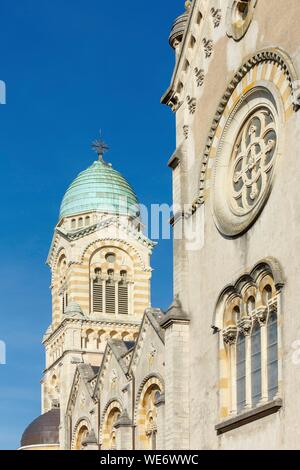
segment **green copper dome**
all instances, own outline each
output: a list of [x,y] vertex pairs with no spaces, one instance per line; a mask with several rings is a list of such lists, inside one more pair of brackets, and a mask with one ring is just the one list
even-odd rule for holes
[[60,218],[71,216],[86,212],[96,211],[121,215],[139,216],[139,204],[136,196],[132,188],[120,173],[113,169],[111,165],[106,163],[101,158],[99,161],[95,161],[91,166],[84,171],[80,173],[67,190],[63,199],[60,210]]

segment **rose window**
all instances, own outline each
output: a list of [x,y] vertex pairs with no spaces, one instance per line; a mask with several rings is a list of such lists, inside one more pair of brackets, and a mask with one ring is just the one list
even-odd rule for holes
[[276,93],[272,94],[267,88],[257,87],[250,90],[233,109],[230,115],[226,117],[218,143],[216,159],[214,163],[213,180],[213,190],[212,199],[214,219],[218,229],[224,236],[236,236],[246,231],[256,220],[268,200],[274,183],[274,176],[277,164],[277,159],[283,155],[283,143],[279,132],[282,126],[282,118],[280,101]]
[[230,198],[231,196],[230,205],[233,212],[238,215],[245,214],[252,210],[259,202],[267,188],[270,177],[273,167],[277,141],[277,137],[274,118],[271,112],[267,109],[260,109],[248,118],[244,124],[238,136],[233,150],[230,173],[232,183]]

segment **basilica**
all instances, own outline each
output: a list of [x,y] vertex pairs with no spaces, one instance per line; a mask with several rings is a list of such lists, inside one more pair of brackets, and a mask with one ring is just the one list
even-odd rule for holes
[[160,101],[173,111],[176,122],[176,147],[168,162],[173,178],[174,211],[171,220],[174,242],[173,301],[167,312],[151,305],[151,255],[155,245],[143,232],[139,201],[133,189],[122,175],[106,161],[105,144],[99,140],[93,144],[98,158],[73,181],[64,195],[47,262],[51,271],[52,321],[43,338],[47,362],[42,379],[42,414],[26,428],[19,447],[24,450],[91,450],[300,449],[300,365],[295,359],[300,337],[300,317],[297,311],[300,300],[298,280],[300,256],[300,199],[298,190],[300,121],[300,34],[299,30],[300,4],[298,0],[186,0],[182,13],[174,23],[168,40],[176,58],[171,82]]

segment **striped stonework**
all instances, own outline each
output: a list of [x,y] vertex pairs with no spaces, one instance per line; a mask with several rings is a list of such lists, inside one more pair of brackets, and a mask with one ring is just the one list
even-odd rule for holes
[[103,414],[101,430],[100,434],[101,450],[116,450],[116,434],[114,426],[116,422],[120,416],[122,412],[122,406],[119,401],[113,400],[106,406]]
[[157,396],[164,393],[164,386],[159,377],[153,376],[143,381],[139,389],[136,399],[135,417],[137,449],[154,449],[154,442],[157,431],[157,412],[155,404]]

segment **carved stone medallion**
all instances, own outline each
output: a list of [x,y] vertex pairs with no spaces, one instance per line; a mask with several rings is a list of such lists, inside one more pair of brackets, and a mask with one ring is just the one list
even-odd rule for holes
[[240,40],[246,33],[249,27],[253,17],[255,7],[257,3],[257,0],[230,0],[227,15],[227,34],[235,40]]
[[226,123],[217,153],[214,171],[213,194],[213,209],[215,222],[220,232],[227,236],[236,236],[247,230],[255,220],[264,206],[271,190],[275,167],[280,145],[279,133],[280,127],[279,111],[274,97],[269,90],[258,87],[250,91],[236,107]]

